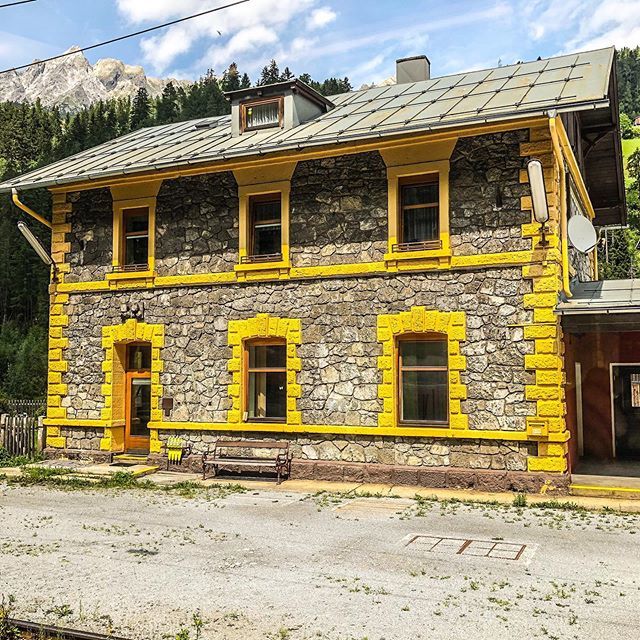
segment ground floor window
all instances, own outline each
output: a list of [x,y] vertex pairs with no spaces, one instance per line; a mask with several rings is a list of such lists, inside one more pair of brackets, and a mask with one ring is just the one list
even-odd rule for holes
[[246,411],[248,420],[285,421],[287,413],[287,393],[286,342],[281,339],[280,340],[250,341],[246,343],[245,353],[246,371]]
[[405,337],[398,342],[398,383],[400,422],[407,424],[448,424],[448,349],[446,337],[435,335]]

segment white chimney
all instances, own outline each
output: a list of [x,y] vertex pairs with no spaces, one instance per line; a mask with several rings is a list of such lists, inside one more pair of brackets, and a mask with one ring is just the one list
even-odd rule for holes
[[409,83],[427,80],[430,78],[430,61],[425,55],[416,56],[396,60],[396,83],[399,84]]

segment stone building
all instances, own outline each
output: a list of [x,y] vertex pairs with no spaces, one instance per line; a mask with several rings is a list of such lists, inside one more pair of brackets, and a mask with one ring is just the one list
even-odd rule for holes
[[[47,427],[47,454],[105,459],[129,450],[159,462],[166,459],[167,439],[176,436],[189,445],[191,464],[219,438],[289,439],[295,477],[383,480],[418,484],[536,489],[547,483],[561,488],[569,478],[571,425],[566,420],[564,334],[555,308],[578,283],[596,278],[595,257],[578,253],[567,241],[567,217],[585,216],[600,225],[621,222],[625,215],[618,176],[602,181],[602,167],[619,167],[614,51],[603,50],[432,79],[426,57],[398,61],[398,84],[325,98],[297,80],[232,92],[231,115],[144,129],[0,185],[0,190],[47,187],[53,197],[51,300]],[[534,157],[542,162],[550,219],[544,226],[534,220],[526,163]]]

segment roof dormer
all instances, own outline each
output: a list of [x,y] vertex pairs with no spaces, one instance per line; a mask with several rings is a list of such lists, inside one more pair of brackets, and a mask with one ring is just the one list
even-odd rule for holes
[[333,108],[334,104],[312,88],[296,78],[279,83],[254,87],[225,93],[226,98],[231,101],[232,113],[232,136],[238,136],[246,132],[270,129],[289,129],[312,120]]

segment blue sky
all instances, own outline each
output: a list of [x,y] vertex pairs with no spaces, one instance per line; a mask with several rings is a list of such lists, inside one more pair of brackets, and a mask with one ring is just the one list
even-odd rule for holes
[[[640,45],[640,0],[250,0],[246,4],[212,14],[149,35],[98,49],[88,55],[91,62],[103,57],[117,57],[130,64],[142,64],[148,74],[194,79],[210,68],[221,73],[233,60],[254,79],[263,65],[272,57],[295,73],[309,72],[316,80],[331,76],[348,76],[356,87],[365,82],[379,81],[393,75],[395,58],[424,53],[431,59],[433,76],[502,64],[611,45],[630,46]],[[226,0],[38,0],[30,4],[0,9],[0,68],[6,68],[60,52],[75,44],[82,46],[224,4]]]

